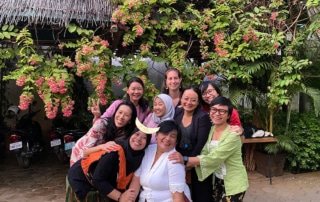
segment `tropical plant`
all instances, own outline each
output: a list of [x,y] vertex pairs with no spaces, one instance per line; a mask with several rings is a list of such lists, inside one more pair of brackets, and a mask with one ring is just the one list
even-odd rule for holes
[[[318,21],[312,21],[308,18],[303,19],[307,10],[302,10],[305,5],[309,8],[314,8],[318,2],[309,0],[305,2],[276,0],[254,1],[225,0],[213,1],[180,1],[172,0],[162,1],[114,0],[120,6],[113,12],[112,23],[124,31],[121,48],[125,51],[115,51],[118,47],[113,47],[113,52],[109,47],[109,42],[94,34],[97,32],[70,25],[67,31],[80,34],[83,38],[74,43],[59,44],[59,48],[76,48],[76,56],[74,60],[61,55],[53,57],[60,71],[75,72],[93,83],[95,90],[91,98],[101,98],[103,105],[112,97],[111,82],[121,83],[129,75],[141,76],[147,83],[147,97],[151,98],[157,91],[146,78],[147,65],[142,59],[148,57],[155,61],[167,62],[170,66],[180,69],[184,76],[184,81],[196,84],[200,82],[204,76],[211,77],[215,74],[222,74],[228,77],[230,89],[236,86],[245,89],[254,89],[260,92],[261,98],[265,99],[269,115],[267,125],[271,132],[273,128],[273,116],[282,106],[290,103],[292,92],[291,87],[303,87],[302,71],[308,67],[309,61],[300,52],[306,39],[320,29]],[[22,39],[30,37],[23,31],[24,36],[17,38],[20,51],[18,65],[20,74],[10,74],[6,79],[21,79],[21,75],[34,75],[34,78],[27,80],[32,83],[41,77],[41,70],[33,72],[35,66],[40,69],[44,63],[45,57],[37,54],[31,46],[32,41]],[[113,66],[111,62],[113,57],[121,56],[122,68]],[[32,87],[28,86],[23,92],[25,98],[30,101]],[[60,93],[60,101],[66,102],[70,109],[72,101]],[[305,25],[301,30],[296,29],[298,22]],[[65,81],[68,87],[74,82],[71,75],[69,82]],[[66,66],[74,66],[67,70],[62,68],[61,61]],[[51,103],[55,103],[54,98],[50,95]],[[91,58],[99,58],[95,63]],[[115,55],[119,53],[127,53],[124,55]],[[53,64],[45,64],[53,68]],[[30,64],[31,60],[37,64]],[[290,32],[292,37],[287,37]]]

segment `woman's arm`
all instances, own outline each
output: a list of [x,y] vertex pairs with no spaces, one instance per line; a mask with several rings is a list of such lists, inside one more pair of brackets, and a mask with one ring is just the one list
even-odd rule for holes
[[242,126],[239,115],[236,109],[233,109],[233,110],[230,117],[229,124],[232,126],[237,126],[241,127]]
[[174,164],[173,162],[169,161],[168,164],[168,170],[169,182],[169,186],[172,198],[174,202],[184,202],[184,192],[186,187],[187,187],[185,179],[186,174],[185,171],[184,165],[180,164]]
[[112,149],[113,148],[117,146],[117,145],[114,141],[110,141],[104,144],[99,145],[94,147],[89,148],[85,150],[84,150],[83,154],[83,158],[87,157],[88,156],[92,153],[102,150]]
[[174,202],[185,202],[184,197],[184,193],[182,192],[183,193],[177,192],[173,192],[175,193],[171,193],[171,194],[173,201]]
[[112,117],[115,112],[116,108],[119,106],[122,101],[123,100],[117,100],[113,102],[102,115],[101,118],[103,118]]
[[194,167],[198,165],[200,165],[200,159],[197,157],[189,157],[186,165],[188,167]]

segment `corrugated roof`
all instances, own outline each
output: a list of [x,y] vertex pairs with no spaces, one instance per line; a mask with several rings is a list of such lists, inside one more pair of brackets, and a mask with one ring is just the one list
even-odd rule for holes
[[79,23],[85,26],[91,25],[96,26],[109,24],[113,10],[116,8],[116,4],[115,4],[109,0],[0,0],[0,25],[8,24],[12,24],[16,25],[20,22],[32,23],[39,24],[52,24],[61,26],[65,26],[69,24],[72,20],[76,20]]

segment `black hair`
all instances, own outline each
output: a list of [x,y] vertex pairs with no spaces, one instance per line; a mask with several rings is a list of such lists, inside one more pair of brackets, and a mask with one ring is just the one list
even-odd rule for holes
[[[149,106],[148,101],[144,98],[143,94],[142,97],[139,99],[138,104],[142,109],[143,112],[145,112]],[[143,82],[140,78],[136,77],[132,77],[132,79],[131,77],[127,83],[127,90],[133,82],[137,82],[137,83],[141,84],[142,88],[143,86],[143,91],[145,87]],[[129,100],[130,100],[130,97],[128,93],[126,93],[126,99]]]
[[197,94],[198,98],[199,105],[198,107],[202,106],[204,103],[203,98],[202,100],[202,96],[199,88],[195,86],[188,86],[184,88],[181,95],[182,96],[186,90],[192,90]]
[[[168,72],[173,71],[177,72],[179,78],[182,78],[182,74],[181,73],[178,69],[174,68],[168,68],[165,73],[165,78],[164,78],[161,90],[162,93],[169,94],[169,90],[166,85],[167,75]],[[179,91],[182,92],[183,90],[182,81],[180,84]]]
[[[114,140],[117,137],[122,136],[126,137],[126,138],[130,136],[135,128],[135,120],[137,116],[136,108],[133,104],[132,102],[125,100],[118,105],[112,117],[107,118],[108,123],[106,127],[106,131],[105,140],[108,141]],[[117,129],[114,121],[115,115],[118,110],[122,105],[124,105],[128,106],[132,110],[131,119],[128,124],[123,127],[124,128]]]
[[227,106],[228,108],[228,115],[231,116],[233,110],[233,106],[231,101],[229,101],[231,100],[223,96],[220,96],[216,98],[210,103],[210,107],[214,106],[215,105]]
[[216,83],[217,82],[215,82],[211,80],[206,80],[208,81],[203,81],[199,86],[199,88],[201,92],[202,95],[208,88],[210,84],[215,90],[219,96],[222,96],[222,93],[219,87]]
[[177,132],[177,143],[180,142],[181,138],[182,135],[181,130],[178,124],[173,120],[166,120],[162,122],[158,125],[159,129],[157,133],[155,134],[161,133],[165,134],[165,135],[174,130],[178,131]]

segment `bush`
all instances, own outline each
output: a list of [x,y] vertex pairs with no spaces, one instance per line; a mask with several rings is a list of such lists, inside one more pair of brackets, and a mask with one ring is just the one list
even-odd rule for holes
[[[287,153],[287,161],[286,168],[294,173],[298,173],[307,171],[311,171],[320,170],[320,126],[320,118],[315,116],[315,113],[313,112],[304,113],[300,114],[296,112],[292,112],[291,117],[290,123],[289,130],[287,134],[294,142],[297,146],[296,150],[292,152]],[[275,117],[275,121],[274,134],[284,134],[285,128],[286,113],[280,113]]]

